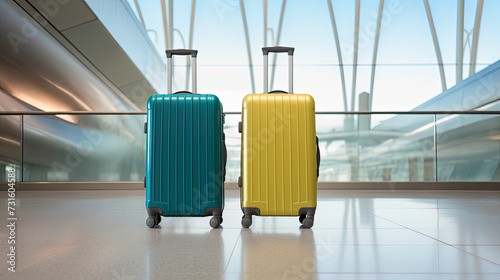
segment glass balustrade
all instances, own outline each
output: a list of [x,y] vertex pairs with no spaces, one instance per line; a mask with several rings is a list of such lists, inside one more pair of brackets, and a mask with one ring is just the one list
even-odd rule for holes
[[[419,112],[362,114],[356,113],[318,113],[316,117],[317,134],[321,151],[320,182],[380,182],[384,181],[413,182],[446,182],[460,181],[483,182],[500,181],[500,113],[495,110],[490,112],[451,114]],[[31,182],[93,182],[142,181],[145,169],[145,135],[142,128],[147,115],[122,113],[112,114],[77,114],[39,115],[30,113],[26,115],[0,115],[0,182],[7,182],[7,167],[15,167],[18,181]],[[228,154],[227,169],[227,182],[236,182],[240,172],[241,138],[237,128],[241,113],[227,113],[225,127]]]

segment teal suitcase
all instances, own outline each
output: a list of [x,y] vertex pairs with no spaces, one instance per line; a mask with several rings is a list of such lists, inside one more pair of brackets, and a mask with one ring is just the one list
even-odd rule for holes
[[[210,226],[216,229],[222,222],[222,213],[224,206],[224,188],[226,156],[225,138],[223,130],[224,116],[221,102],[215,95],[205,94],[196,94],[196,50],[167,50],[168,72],[168,94],[157,94],[150,97],[147,104],[147,122],[144,127],[147,135],[146,150],[146,175],[145,179],[146,195],[146,208],[148,213],[147,226],[153,227],[159,224],[162,216],[213,216],[210,221]],[[183,91],[172,94],[172,66],[171,55],[192,55],[193,93]]]

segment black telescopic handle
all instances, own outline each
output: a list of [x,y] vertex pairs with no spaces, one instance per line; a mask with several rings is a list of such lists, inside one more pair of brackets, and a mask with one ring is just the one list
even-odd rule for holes
[[264,93],[268,93],[268,53],[271,52],[279,53],[284,52],[288,53],[288,64],[289,68],[288,72],[289,84],[289,88],[288,92],[293,94],[293,59],[294,47],[273,46],[275,47],[263,47],[262,49],[264,61],[264,67],[263,71],[264,77]]
[[288,47],[274,46],[272,47],[263,47],[262,49],[263,55],[268,55],[269,52],[276,53],[287,52],[289,56],[290,55],[293,55],[294,51],[294,48],[292,47]]
[[198,52],[198,50],[186,49],[173,49],[171,50],[166,50],[166,54],[167,58],[171,58],[173,54],[174,55],[191,55],[192,57],[196,57]]
[[197,75],[196,68],[197,62],[196,64],[198,50],[190,49],[171,49],[165,51],[167,58],[167,93],[170,94],[172,93],[172,86],[173,82],[172,80],[173,76],[172,74],[173,70],[172,57],[174,55],[191,55],[192,65],[192,93],[197,94]]

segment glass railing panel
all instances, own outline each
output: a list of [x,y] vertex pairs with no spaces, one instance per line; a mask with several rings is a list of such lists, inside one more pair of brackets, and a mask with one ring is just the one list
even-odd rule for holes
[[435,181],[434,168],[435,164],[434,141],[434,115],[431,114],[427,115],[388,115],[384,114],[382,115],[372,115],[372,124],[371,129],[364,131],[360,128],[360,174],[359,181]]
[[487,114],[461,115],[452,114],[450,115],[438,115],[436,124],[437,140],[437,175],[438,181],[500,181],[500,115]]
[[38,116],[26,115],[24,119],[24,182],[87,182],[97,181],[101,182],[118,181],[143,181],[144,167],[145,139],[143,131],[145,115],[72,115]]
[[359,139],[357,130],[354,128],[354,124],[357,120],[357,116],[352,115],[332,114],[327,115],[316,115],[316,122],[317,135],[319,139],[321,157],[319,181],[350,181],[354,173],[351,168],[356,167],[357,169],[357,164],[352,164],[351,160],[358,157],[357,144]]
[[[321,151],[320,182],[437,181],[500,181],[500,115],[487,113],[475,114],[388,114],[382,113],[366,114],[322,113],[316,115],[316,126]],[[114,115],[101,114],[83,115],[50,115],[0,116],[0,164],[1,182],[6,182],[7,166],[15,166],[18,182],[22,173],[25,182],[81,182],[142,181],[145,171],[145,136],[143,132],[143,125],[146,119],[145,115],[118,114]],[[225,120],[225,130],[228,155],[226,182],[236,182],[240,174],[241,136],[237,129],[242,115],[238,113],[227,113]],[[23,118],[24,131],[21,138],[21,122]]]
[[317,125],[317,132],[320,142],[321,154],[320,181],[434,181],[434,175],[433,169],[435,164],[433,148],[434,138],[434,115],[402,115],[376,114],[372,115],[366,114],[359,115],[345,114],[323,114],[316,117]]
[[0,118],[0,183],[8,182],[9,175],[11,168],[15,168],[16,181],[19,181],[21,177],[21,170],[22,162],[21,157],[22,153],[21,130],[21,116],[14,116],[2,115]]

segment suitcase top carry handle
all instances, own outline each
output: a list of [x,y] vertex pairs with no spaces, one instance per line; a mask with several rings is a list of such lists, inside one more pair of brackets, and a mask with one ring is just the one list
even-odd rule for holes
[[294,51],[294,48],[292,47],[286,47],[276,46],[272,47],[262,47],[263,55],[268,55],[269,52],[275,53],[286,52],[289,54],[287,55],[293,55]]
[[187,49],[173,49],[171,50],[166,50],[167,59],[168,58],[172,57],[172,55],[191,55],[192,57],[196,57],[198,52],[197,50]]
[[[277,46],[273,47],[263,47],[262,49],[264,60],[264,93],[268,93],[268,54],[269,52],[273,52],[277,53],[284,52],[288,53],[289,79],[289,89],[288,93],[293,93],[293,58],[294,48],[292,47],[288,47]],[[274,92],[269,92],[272,93]]]
[[191,55],[192,73],[192,93],[195,94],[197,93],[197,66],[196,62],[197,56],[198,51],[189,49],[173,49],[171,50],[166,50],[167,60],[167,93],[172,95],[172,86],[173,80],[172,71],[173,73],[172,56],[175,55]]
[[278,93],[287,94],[288,92],[281,90],[275,90],[271,91],[267,94],[273,94]]
[[172,94],[194,94],[192,92],[186,91],[178,91],[174,93]]

